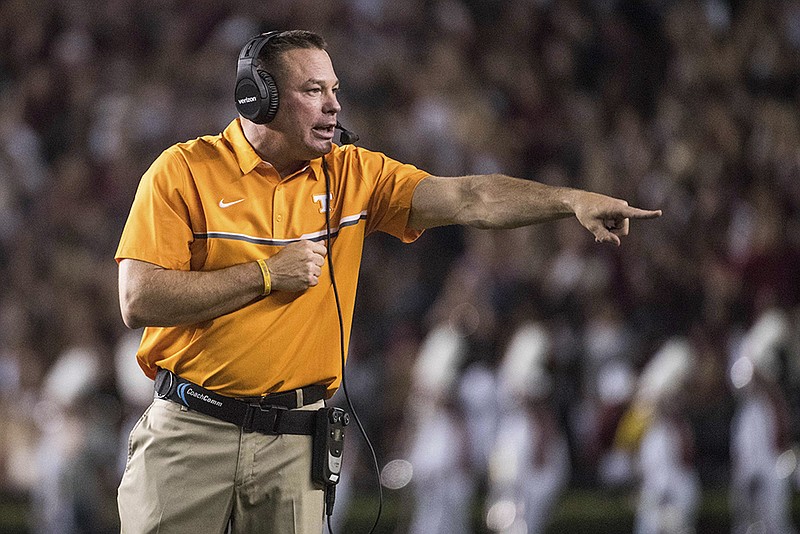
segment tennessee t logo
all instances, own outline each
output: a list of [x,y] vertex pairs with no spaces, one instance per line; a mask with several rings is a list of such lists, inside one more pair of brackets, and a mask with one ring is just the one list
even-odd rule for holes
[[320,204],[320,208],[319,212],[324,213],[328,211],[329,201],[333,198],[331,193],[326,199],[326,194],[321,194],[319,195],[313,195],[313,201]]

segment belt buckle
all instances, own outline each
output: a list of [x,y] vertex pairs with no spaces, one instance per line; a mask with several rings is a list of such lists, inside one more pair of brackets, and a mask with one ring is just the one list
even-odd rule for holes
[[282,413],[289,410],[284,407],[271,405],[263,406],[259,404],[249,404],[242,427],[246,431],[256,431],[269,434],[278,434],[277,429],[280,419]]
[[[297,389],[265,396],[260,399],[258,403],[261,407],[273,406],[287,409],[296,409],[305,406],[304,393],[301,387]],[[293,402],[293,406],[289,404]]]

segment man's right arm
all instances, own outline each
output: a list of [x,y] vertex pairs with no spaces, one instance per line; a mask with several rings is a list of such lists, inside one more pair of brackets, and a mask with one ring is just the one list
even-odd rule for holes
[[[174,326],[207,321],[236,310],[246,305],[263,294],[264,282],[260,267],[256,262],[250,262],[212,271],[183,271],[167,269],[151,263],[133,259],[122,259],[119,264],[119,298],[123,321],[130,328],[139,328],[145,326]],[[265,261],[270,272],[273,291],[302,291],[317,285],[327,250],[323,244],[306,241],[300,241],[289,245]]]

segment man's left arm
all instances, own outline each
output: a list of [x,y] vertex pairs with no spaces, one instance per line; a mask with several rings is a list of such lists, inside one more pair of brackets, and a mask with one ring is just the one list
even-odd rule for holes
[[418,229],[454,224],[466,225],[481,228],[514,228],[573,216],[595,236],[596,241],[620,244],[620,237],[628,234],[630,219],[649,219],[661,216],[661,210],[645,210],[629,206],[626,201],[599,194],[577,189],[558,187],[497,174],[485,175],[474,175],[452,178],[432,176],[423,180],[417,185],[412,200],[409,226]]

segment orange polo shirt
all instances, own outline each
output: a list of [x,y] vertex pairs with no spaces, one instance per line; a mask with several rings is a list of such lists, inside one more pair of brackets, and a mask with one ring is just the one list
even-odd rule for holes
[[[325,182],[320,158],[310,162],[306,168],[284,179],[258,156],[244,136],[238,118],[220,135],[203,137],[167,148],[142,177],[115,256],[145,261],[168,269],[209,271],[272,256],[288,244],[300,240],[325,241]],[[197,384],[230,396],[255,396],[316,384],[327,384],[330,395],[338,387],[341,377],[338,319],[327,260],[317,286],[295,293],[277,291],[238,310],[206,322],[183,326],[146,328],[136,357],[147,375],[153,378],[158,367],[168,369]],[[357,147],[336,145],[326,157],[331,180],[331,251],[343,315],[346,344],[349,340],[364,237],[375,231],[384,231],[408,243],[422,233],[407,227],[412,196],[417,184],[429,174],[410,165],[402,164],[376,152]]]

